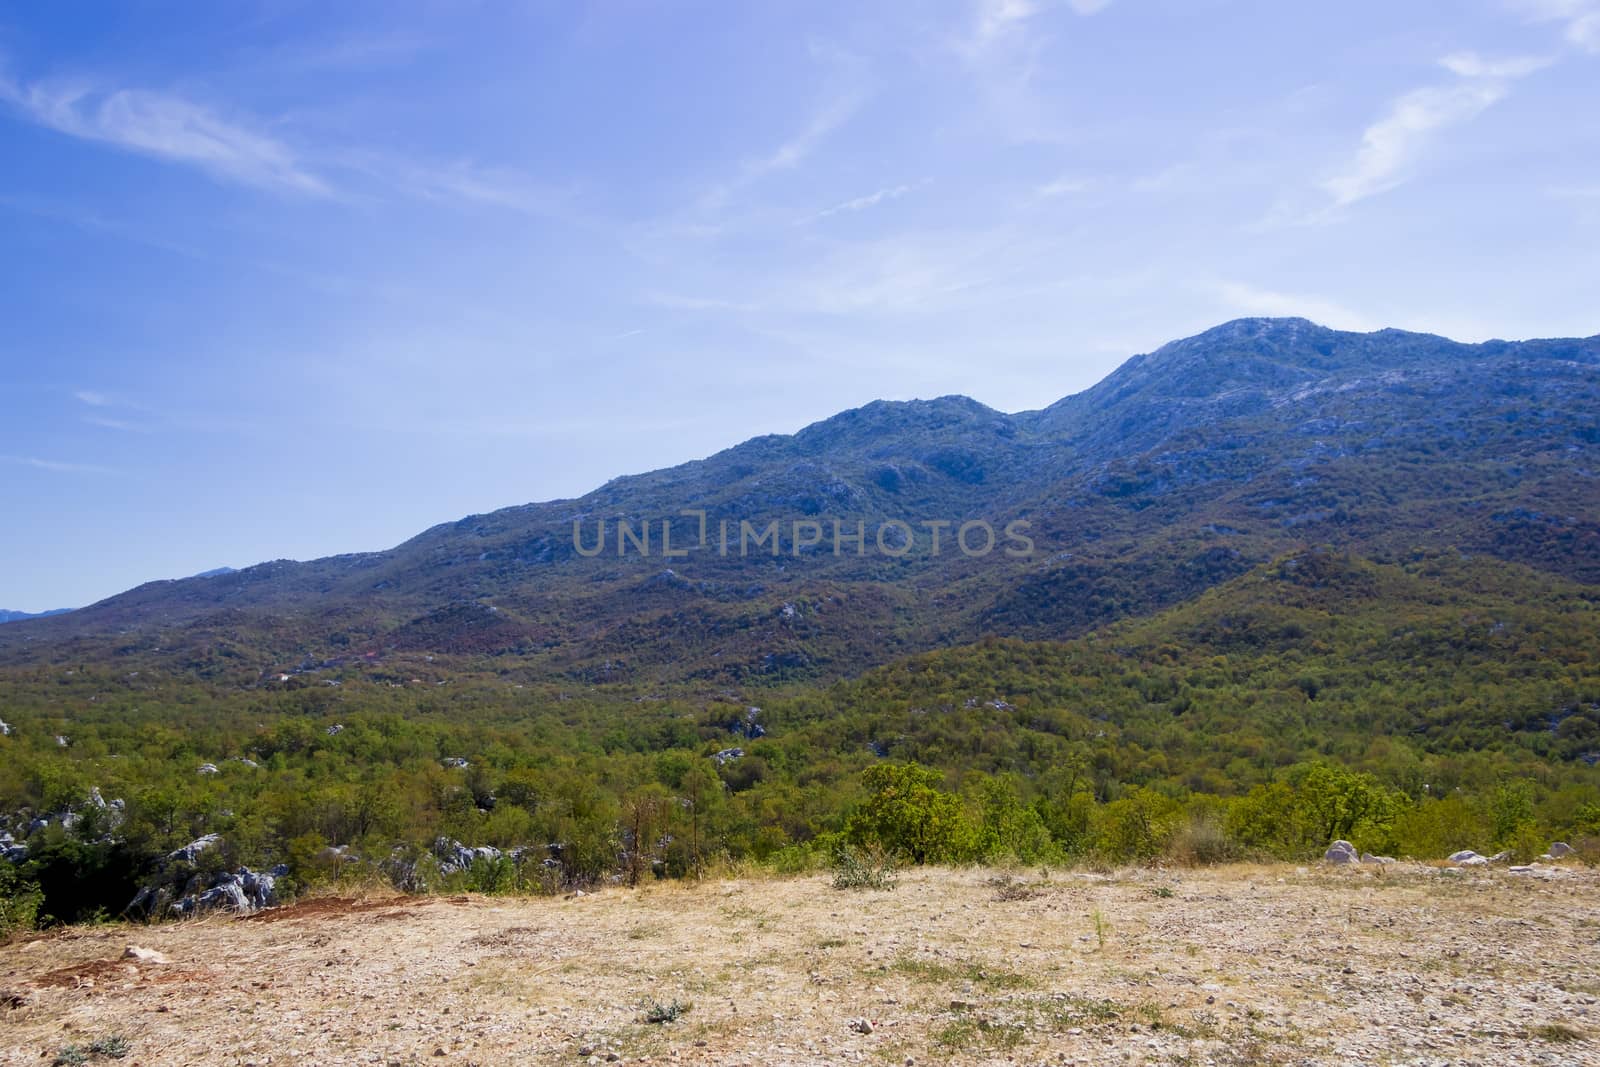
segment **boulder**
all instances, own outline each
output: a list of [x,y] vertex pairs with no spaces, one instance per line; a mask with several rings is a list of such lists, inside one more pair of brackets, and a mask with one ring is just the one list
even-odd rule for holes
[[1362,863],[1367,864],[1387,865],[1397,862],[1395,858],[1387,856],[1377,855],[1365,852],[1361,854],[1360,859]]
[[1451,854],[1448,858],[1450,862],[1459,864],[1463,866],[1487,866],[1491,861],[1472,850],[1462,850]]
[[1345,865],[1359,862],[1359,855],[1351,842],[1340,840],[1334,842],[1326,851],[1324,857],[1325,862],[1336,865]]
[[222,839],[219,834],[213,833],[202,836],[187,845],[169,854],[166,858],[167,862],[180,862],[194,864],[202,853],[218,845]]
[[12,727],[1,719],[0,721],[0,736],[10,736],[12,732]]
[[197,773],[205,775],[213,775],[219,773],[219,769],[214,763],[206,762],[199,766]]
[[1504,850],[1488,858],[1488,863],[1505,863],[1510,861],[1513,855],[1510,850]]
[[433,851],[440,873],[445,874],[460,873],[471,869],[477,860],[496,861],[504,855],[500,850],[491,846],[468,847],[458,841],[441,837],[435,841]]
[[1567,843],[1558,841],[1553,843],[1550,847],[1549,852],[1550,857],[1554,859],[1558,859],[1575,854],[1576,850]]

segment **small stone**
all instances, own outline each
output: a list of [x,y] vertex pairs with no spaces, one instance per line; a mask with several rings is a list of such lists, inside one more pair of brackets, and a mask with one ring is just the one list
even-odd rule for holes
[[135,960],[140,963],[155,965],[165,965],[171,962],[169,958],[157,951],[137,946],[127,946],[122,958]]

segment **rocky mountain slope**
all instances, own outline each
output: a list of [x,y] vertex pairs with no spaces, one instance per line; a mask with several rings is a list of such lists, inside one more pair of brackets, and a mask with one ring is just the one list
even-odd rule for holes
[[[1134,358],[1093,388],[1037,411],[1006,415],[964,397],[866,405],[789,435],[757,438],[704,460],[613,481],[580,499],[529,504],[438,526],[393,549],[300,563],[279,561],[213,576],[149,584],[71,614],[0,629],[0,663],[116,659],[244,680],[268,672],[402,652],[495,659],[549,677],[659,682],[839,677],[911,652],[996,634],[1058,639],[1177,603],[1300,545],[1324,545],[1382,560],[1445,547],[1513,561],[1588,585],[1600,580],[1600,338],[1469,345],[1395,330],[1346,334],[1299,320],[1242,319]],[[976,559],[953,546],[958,526],[980,519],[997,532],[996,549]],[[616,520],[652,526],[649,555],[634,540],[620,556]],[[741,521],[757,534],[776,519],[780,543],[738,548]],[[1033,554],[1007,555],[1006,524],[1023,519]],[[928,523],[950,522],[935,554]],[[664,555],[660,523],[670,520],[673,551]],[[604,521],[609,535],[598,555],[591,551]],[[731,530],[728,553],[720,552],[722,522]],[[847,539],[865,526],[865,552]]]

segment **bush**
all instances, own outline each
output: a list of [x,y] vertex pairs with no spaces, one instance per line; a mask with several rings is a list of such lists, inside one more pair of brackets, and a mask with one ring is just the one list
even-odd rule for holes
[[10,862],[0,861],[0,940],[16,932],[31,930],[37,925],[39,909],[44,897],[37,885],[22,878]]
[[895,884],[895,866],[892,856],[879,848],[869,847],[859,849],[849,846],[841,846],[835,854],[833,886],[837,889],[859,889],[892,890]]
[[664,1004],[652,1001],[647,1004],[644,1011],[645,1022],[652,1024],[663,1024],[676,1021],[689,1011],[693,1005],[673,999],[670,1003]]
[[1228,834],[1221,820],[1212,813],[1195,813],[1174,835],[1167,846],[1167,856],[1172,862],[1186,866],[1205,866],[1236,861],[1242,857],[1242,850],[1237,841]]

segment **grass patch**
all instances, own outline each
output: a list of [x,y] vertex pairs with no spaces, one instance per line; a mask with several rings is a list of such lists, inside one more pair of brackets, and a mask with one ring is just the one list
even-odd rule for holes
[[1017,989],[1031,987],[1036,983],[1025,975],[968,961],[949,964],[932,959],[913,957],[899,957],[888,967],[890,971],[927,984],[952,984],[967,982],[995,989]]
[[1567,1025],[1559,1023],[1549,1023],[1534,1028],[1528,1033],[1531,1037],[1545,1042],[1562,1044],[1583,1041],[1585,1036],[1583,1032]]
[[1022,1042],[1026,1032],[1024,1027],[1015,1023],[993,1021],[985,1017],[964,1016],[954,1020],[934,1033],[933,1040],[935,1046],[948,1051],[1002,1051],[1015,1048]]

